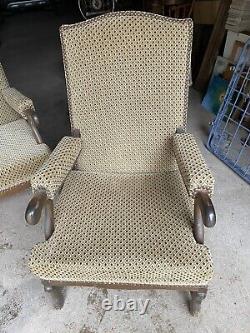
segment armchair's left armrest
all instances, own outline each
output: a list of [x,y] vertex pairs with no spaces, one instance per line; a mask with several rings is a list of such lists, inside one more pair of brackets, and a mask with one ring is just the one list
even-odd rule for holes
[[62,187],[67,176],[72,169],[81,150],[81,138],[64,137],[59,143],[48,159],[38,171],[31,179],[31,186],[33,191],[35,192],[33,197],[29,203],[25,213],[25,217],[28,224],[33,225],[37,224],[40,220],[43,210],[46,209],[45,227],[45,238],[48,239],[52,234],[54,229],[53,214],[53,200]]
[[189,195],[194,198],[199,191],[205,191],[211,196],[213,192],[214,188],[214,178],[206,164],[204,159],[200,151],[194,138],[191,134],[185,133],[175,134],[173,138],[173,146],[175,155],[180,172],[186,187]]
[[67,176],[72,169],[77,160],[79,154],[81,150],[81,139],[72,137],[63,137],[49,157],[42,166],[31,178],[31,187],[34,192],[40,191],[45,192],[49,199],[53,200],[59,192],[62,187]]

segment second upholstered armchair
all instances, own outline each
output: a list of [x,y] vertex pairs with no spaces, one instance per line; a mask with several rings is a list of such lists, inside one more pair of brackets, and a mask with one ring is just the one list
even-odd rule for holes
[[48,157],[50,152],[49,148],[42,141],[41,137],[37,128],[38,120],[32,100],[22,94],[14,88],[10,87],[1,64],[0,65],[0,138],[1,142],[0,147],[0,195],[21,185],[28,184],[31,177]]

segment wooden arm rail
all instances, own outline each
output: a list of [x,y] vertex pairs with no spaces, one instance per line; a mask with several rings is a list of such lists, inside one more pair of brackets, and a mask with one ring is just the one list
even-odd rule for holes
[[199,191],[196,195],[194,201],[194,225],[193,229],[194,235],[196,242],[200,244],[204,244],[204,225],[207,227],[213,227],[216,223],[216,216],[214,207],[212,202],[207,192],[203,191]]
[[27,116],[27,121],[29,124],[32,130],[32,131],[37,143],[39,144],[43,143],[43,141],[39,132],[37,128],[38,125],[39,127],[39,120],[37,114],[32,110],[28,110],[26,114]]
[[44,231],[46,241],[50,238],[54,231],[54,226],[53,205],[53,201],[49,199],[48,199],[47,195],[45,191],[39,191],[35,193],[33,197],[30,201],[26,210],[25,214],[25,218],[28,224],[32,225],[36,225],[40,220],[42,215],[43,210],[45,212]]

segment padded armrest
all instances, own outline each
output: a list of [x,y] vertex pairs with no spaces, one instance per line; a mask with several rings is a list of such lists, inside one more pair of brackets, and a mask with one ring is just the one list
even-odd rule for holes
[[32,100],[28,98],[21,93],[17,90],[14,88],[9,87],[2,89],[2,94],[7,104],[18,113],[25,119],[27,119],[27,112],[30,111],[34,111],[34,106]]
[[214,178],[206,164],[204,159],[200,151],[194,138],[191,134],[185,133],[180,134],[175,134],[173,139],[173,143],[174,151],[178,166],[181,174],[189,195],[194,198],[197,192],[202,190],[207,191],[210,196],[212,195],[214,187]]
[[31,179],[31,184],[33,191],[40,190],[45,190],[49,199],[53,199],[63,184],[68,174],[74,165],[79,154],[81,150],[81,138],[64,137],[59,143],[55,149],[51,154],[49,158],[43,165],[40,169]]

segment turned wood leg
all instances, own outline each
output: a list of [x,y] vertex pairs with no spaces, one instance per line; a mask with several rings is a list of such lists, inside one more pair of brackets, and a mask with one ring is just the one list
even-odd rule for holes
[[42,281],[42,283],[44,287],[44,291],[50,294],[51,296],[53,307],[56,309],[60,309],[63,307],[64,303],[64,298],[63,289],[60,287],[56,287],[52,285],[47,281]]
[[201,291],[192,291],[190,292],[191,296],[190,305],[190,313],[194,316],[199,314],[201,307],[201,302],[205,299],[207,292],[207,290],[205,289]]

